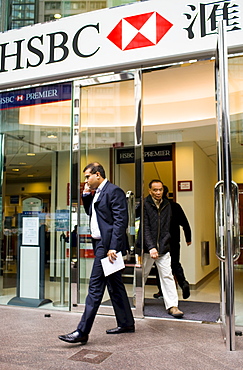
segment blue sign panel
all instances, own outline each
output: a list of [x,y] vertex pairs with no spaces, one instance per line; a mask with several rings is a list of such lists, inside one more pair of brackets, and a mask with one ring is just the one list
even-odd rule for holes
[[0,93],[0,110],[10,109],[15,108],[19,108],[25,106],[37,105],[62,101],[69,100],[71,99],[71,95],[72,87],[71,83],[66,83],[62,84],[59,84],[43,86],[36,87],[18,90],[13,91],[9,92]]

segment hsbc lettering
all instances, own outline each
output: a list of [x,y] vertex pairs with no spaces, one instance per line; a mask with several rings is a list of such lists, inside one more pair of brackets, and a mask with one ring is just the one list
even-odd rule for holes
[[134,153],[120,153],[120,159],[133,159],[134,157]]
[[[24,39],[13,41],[15,45],[15,52],[9,55],[9,42],[0,44],[0,50],[1,56],[0,63],[0,72],[9,72],[8,64],[9,58],[15,58],[15,67],[11,70],[18,70],[28,68],[34,68],[40,66],[42,63],[49,64],[57,63],[66,60],[70,53],[72,52],[81,58],[88,58],[97,53],[100,48],[99,46],[94,50],[88,54],[82,53],[80,38],[83,31],[94,31],[99,34],[100,32],[99,27],[99,23],[95,24],[91,24],[81,27],[72,38],[71,48],[67,46],[69,40],[69,36],[66,32],[62,31],[32,37],[28,40]],[[46,43],[48,43],[48,55],[44,55],[42,47]],[[24,62],[22,55],[27,53],[31,53]],[[33,55],[37,56],[37,61],[34,63],[30,60]],[[57,58],[56,52],[60,52]],[[26,47],[27,48],[27,52],[23,49]]]
[[15,96],[8,96],[4,97],[1,97],[0,100],[0,105],[5,104],[13,103],[15,100]]

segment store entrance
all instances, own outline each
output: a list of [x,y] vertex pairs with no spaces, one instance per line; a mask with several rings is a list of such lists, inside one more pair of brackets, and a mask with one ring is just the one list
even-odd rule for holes
[[[132,74],[128,73],[119,82],[114,75],[102,76],[92,79],[77,81],[74,112],[74,149],[73,153],[74,167],[79,168],[76,187],[82,189],[83,176],[82,171],[86,164],[93,161],[100,161],[107,170],[107,177],[123,189],[127,195],[132,194],[133,210],[131,214],[130,234],[132,252],[136,246],[136,235],[140,220],[135,218],[136,208],[143,198],[148,195],[148,184],[153,179],[160,179],[169,189],[169,198],[179,203],[187,216],[192,232],[192,244],[188,247],[182,229],[180,259],[186,278],[190,284],[191,290],[189,299],[183,300],[181,289],[178,287],[179,301],[187,301],[215,303],[219,314],[219,288],[218,261],[215,255],[214,200],[214,186],[216,182],[216,130],[214,84],[214,61],[206,61],[144,70],[142,74],[142,102],[141,106],[142,120],[141,130],[142,140],[142,158],[136,157],[136,142],[137,128],[134,116],[136,112],[136,82]],[[88,220],[83,211],[79,191],[72,206],[80,211],[77,221],[79,238],[78,269],[80,278],[74,286],[74,303],[81,307],[84,303],[93,256],[88,227]],[[152,296],[158,292],[153,269],[144,288],[141,275],[142,259],[139,251],[135,249],[135,255],[128,256],[124,279],[133,308],[137,311],[137,305],[145,309],[141,311],[146,315],[146,299],[157,302]],[[108,296],[104,296],[100,312],[112,313]],[[205,183],[207,188],[205,197]],[[161,307],[164,301],[160,301]]]
[[[77,182],[73,185],[72,198],[72,208],[78,210],[77,217],[73,223],[77,222],[77,238],[78,242],[74,253],[77,257],[77,273],[72,286],[72,298],[82,309],[88,289],[89,278],[94,256],[89,227],[89,219],[83,208],[81,195],[84,183],[83,169],[88,163],[95,162],[101,163],[105,169],[108,180],[122,188],[126,195],[128,204],[129,214],[128,241],[129,239],[130,250],[125,259],[126,268],[123,277],[126,284],[132,307],[136,312],[136,316],[142,315],[142,264],[136,263],[135,252],[136,236],[135,213],[136,204],[140,204],[142,191],[141,176],[142,161],[141,154],[142,147],[141,122],[141,83],[139,71],[128,73],[114,74],[76,81],[74,89],[73,160],[74,177]],[[99,312],[104,313],[113,313],[109,296],[105,292]]]

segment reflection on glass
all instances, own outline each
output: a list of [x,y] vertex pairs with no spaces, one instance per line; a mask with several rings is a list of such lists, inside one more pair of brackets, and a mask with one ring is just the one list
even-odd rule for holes
[[[134,163],[134,156],[129,156],[130,151],[134,152],[134,80],[103,84],[81,88],[81,98],[80,121],[81,122],[80,135],[81,148],[80,153],[81,187],[84,180],[82,170],[90,162],[98,161],[105,167],[107,179],[122,188],[127,195],[130,217],[129,221],[128,236],[131,248],[134,252],[135,221],[133,196],[135,192]],[[90,272],[93,261],[93,253],[90,235],[89,221],[81,204],[80,213],[80,279],[81,283],[80,296],[80,303],[83,303],[86,295]],[[124,281],[127,284],[128,296],[133,297],[133,288],[134,266],[129,255],[126,264],[126,268],[123,275]],[[103,304],[109,304],[109,297],[106,292],[103,298]]]
[[[8,96],[9,105],[1,106],[0,116],[1,122],[1,134],[5,136],[5,151],[4,186],[3,203],[0,210],[4,212],[3,243],[1,253],[1,258],[3,262],[3,288],[0,294],[0,302],[5,304],[15,297],[21,297],[23,293],[26,298],[31,299],[32,283],[28,277],[29,285],[25,285],[26,278],[23,273],[26,260],[24,256],[29,256],[26,262],[31,263],[31,254],[34,258],[32,266],[36,263],[40,271],[40,281],[37,296],[50,300],[52,305],[56,302],[60,302],[62,293],[61,288],[62,269],[64,263],[65,295],[63,302],[68,300],[68,287],[69,271],[68,267],[69,245],[69,204],[68,191],[70,182],[69,171],[70,141],[71,103],[71,83],[44,86],[1,93],[1,97]],[[23,219],[32,222],[36,217],[38,226],[35,231],[30,226],[23,231]],[[31,247],[38,246],[38,253],[26,254],[22,247]],[[65,251],[62,256],[62,243],[63,239]],[[38,256],[37,262],[34,256]],[[35,279],[33,275],[33,284]]]
[[243,56],[229,58],[229,69],[228,73],[229,77],[229,95],[230,117],[231,153],[232,175],[232,180],[237,183],[239,190],[239,205],[240,227],[240,249],[241,253],[239,258],[235,263],[235,301],[236,325],[242,325],[243,321],[243,315],[242,311],[243,303],[243,295],[241,287],[243,259],[243,159],[243,86]]

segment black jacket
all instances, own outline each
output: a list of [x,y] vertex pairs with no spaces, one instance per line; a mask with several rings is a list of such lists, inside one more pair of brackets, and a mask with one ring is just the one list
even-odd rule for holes
[[163,199],[159,209],[156,206],[150,194],[145,198],[144,203],[144,252],[148,253],[150,249],[155,248],[157,249],[160,255],[166,254],[170,249],[170,225],[172,214],[170,203],[168,199]]
[[172,212],[171,226],[170,230],[171,236],[171,245],[175,243],[177,243],[176,244],[180,242],[180,226],[182,226],[187,244],[191,242],[191,229],[189,223],[185,214],[181,206],[177,203],[173,201],[170,201]]

